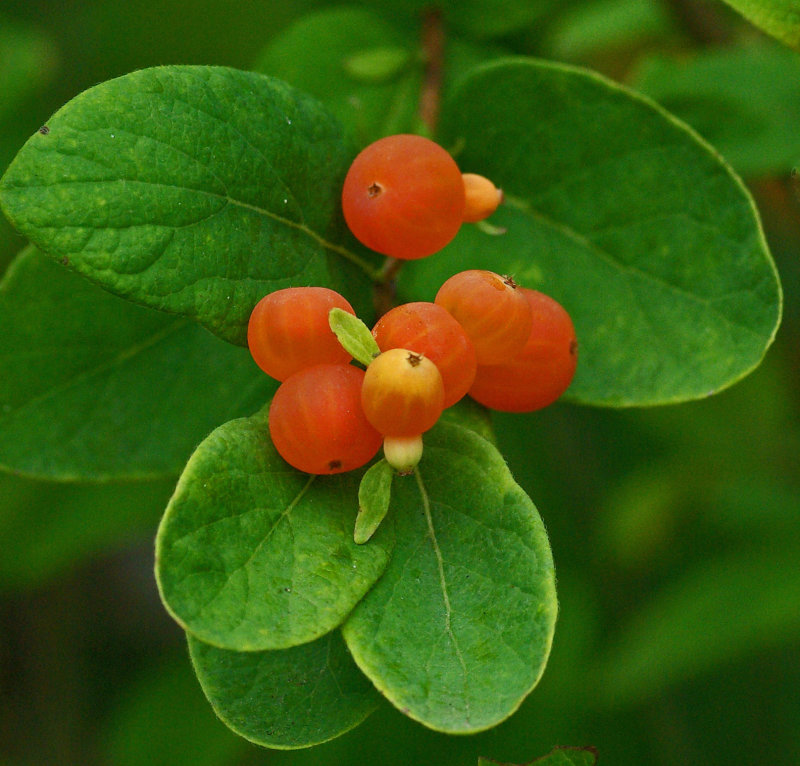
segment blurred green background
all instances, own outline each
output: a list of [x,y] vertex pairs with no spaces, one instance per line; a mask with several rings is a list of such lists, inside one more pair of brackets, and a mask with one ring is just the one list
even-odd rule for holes
[[[514,4],[527,13],[515,29],[482,29],[481,0],[472,0],[454,26],[478,46],[490,35],[493,48],[588,65],[654,96],[711,140],[744,176],[756,199],[785,288],[784,323],[762,367],[735,387],[706,401],[651,410],[604,411],[560,405],[533,415],[495,418],[500,444],[514,474],[536,503],[547,525],[557,565],[561,611],[552,658],[541,684],[508,722],[479,736],[454,738],[432,733],[384,705],[356,731],[309,751],[269,752],[239,739],[217,722],[192,675],[181,632],[159,603],[152,572],[154,532],[175,480],[119,485],[53,484],[0,473],[0,763],[8,766],[190,764],[201,766],[296,764],[472,765],[479,754],[505,761],[526,762],[560,744],[597,746],[601,764],[789,764],[800,750],[800,263],[800,187],[792,170],[800,155],[800,56],[768,39],[719,3],[645,0],[532,1]],[[252,67],[268,41],[301,16],[324,5],[313,0],[196,1],[5,0],[0,8],[0,167],[4,168],[28,136],[68,99],[97,82],[152,64],[199,63]],[[4,221],[0,225],[0,270],[24,244]],[[398,3],[385,4],[390,20]]]

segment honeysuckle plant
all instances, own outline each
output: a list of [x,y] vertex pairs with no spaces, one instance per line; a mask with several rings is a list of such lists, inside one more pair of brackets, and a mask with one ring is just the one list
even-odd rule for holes
[[[287,466],[270,441],[266,413],[276,385],[256,367],[245,348],[248,318],[261,297],[284,286],[317,285],[340,291],[367,322],[396,302],[432,300],[440,284],[462,269],[490,269],[551,295],[570,311],[580,345],[580,362],[565,401],[590,407],[648,407],[706,398],[732,385],[757,367],[775,334],[781,315],[781,287],[750,192],[713,146],[653,100],[592,71],[545,60],[500,55],[467,39],[470,25],[448,6],[444,15],[428,14],[419,39],[378,9],[342,8],[316,12],[277,36],[251,72],[216,66],[164,66],[132,72],[83,91],[44,121],[0,178],[0,208],[28,241],[0,284],[0,464],[9,471],[56,480],[108,481],[180,475],[157,532],[155,577],[166,609],[186,633],[193,670],[217,715],[239,735],[272,749],[307,747],[334,738],[364,721],[383,699],[425,727],[452,734],[484,731],[511,716],[544,674],[557,623],[556,568],[541,513],[509,473],[486,410],[468,401],[450,409],[425,436],[424,454],[411,475],[392,477],[384,462],[334,476],[311,476]],[[399,264],[367,249],[347,230],[341,208],[342,181],[353,158],[368,143],[390,133],[426,133],[451,152],[461,170],[490,178],[504,193],[490,226],[464,225],[449,245],[425,259]],[[452,17],[446,51],[440,44]]]

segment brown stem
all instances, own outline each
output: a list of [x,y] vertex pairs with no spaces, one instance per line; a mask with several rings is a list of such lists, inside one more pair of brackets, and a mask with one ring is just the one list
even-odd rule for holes
[[425,63],[424,78],[419,105],[419,118],[432,137],[435,133],[438,121],[444,65],[444,57],[445,37],[441,11],[437,8],[429,8],[424,15],[422,25],[422,49]]
[[388,257],[381,270],[381,280],[375,284],[374,293],[374,306],[378,319],[395,306],[396,294],[396,289],[395,278],[403,264],[403,260]]

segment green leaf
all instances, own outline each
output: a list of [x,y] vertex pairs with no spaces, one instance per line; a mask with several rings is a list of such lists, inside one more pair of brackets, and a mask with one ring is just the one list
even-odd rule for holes
[[[282,79],[323,101],[340,120],[360,146],[387,135],[411,131],[414,121],[422,75],[421,65],[411,66],[418,40],[404,34],[371,9],[343,7],[321,10],[301,18],[271,41],[256,63],[256,70]],[[394,57],[399,60],[402,51],[407,65],[390,78],[367,79],[362,74],[364,57],[372,58],[373,70],[375,51],[395,51]]]
[[800,560],[800,548],[796,545],[771,546],[709,559],[688,569],[680,579],[650,596],[643,609],[618,628],[616,638],[587,681],[595,691],[593,698],[600,707],[610,709],[638,703],[662,694],[676,684],[737,660],[741,661],[763,648],[795,643],[800,635],[800,571],[796,563]]
[[343,626],[343,635],[359,667],[400,711],[433,729],[453,733],[476,732],[490,727],[510,716],[541,677],[551,645],[557,608],[553,564],[544,528],[532,502],[514,482],[501,456],[489,442],[466,428],[443,422],[426,434],[423,458],[414,476],[395,478],[391,505],[398,540],[388,569]]
[[201,640],[221,648],[246,651],[286,648],[316,639],[337,627],[383,572],[391,554],[394,536],[385,524],[369,545],[356,545],[353,540],[359,471],[333,476],[310,476],[294,470],[280,458],[269,437],[266,409],[251,418],[234,420],[216,429],[198,448],[188,463],[162,521],[156,542],[156,574],[163,602],[179,624]]
[[400,294],[430,300],[444,279],[456,271],[479,267],[513,275],[520,284],[546,292],[561,302],[574,318],[580,350],[577,373],[567,397],[585,403],[615,406],[660,404],[704,397],[734,383],[758,365],[775,334],[781,307],[780,285],[751,198],[737,177],[701,139],[649,100],[587,71],[522,58],[479,67],[459,85],[442,113],[446,143],[464,148],[457,158],[463,171],[482,173],[505,190],[507,202],[491,219],[508,234],[492,238],[467,225],[444,251],[400,273]]
[[[592,747],[575,747],[563,746],[554,748],[549,754],[533,760],[528,766],[594,766],[597,762],[597,751]],[[503,763],[485,758],[479,758],[477,766],[514,766],[513,764]]]
[[361,81],[378,83],[392,79],[402,72],[410,62],[410,53],[406,48],[399,46],[381,46],[363,50],[353,54],[345,60],[344,68],[347,73]]
[[468,428],[477,434],[496,446],[496,440],[489,411],[469,397],[465,397],[454,405],[444,410],[438,422],[443,423],[449,422]]
[[585,60],[594,55],[607,56],[622,47],[641,45],[645,42],[665,36],[675,31],[675,25],[669,9],[665,4],[651,0],[596,0],[591,3],[579,3],[572,5],[558,15],[546,36],[545,48],[548,56],[560,60]]
[[790,46],[800,49],[800,8],[795,0],[723,0],[758,27]]
[[[253,306],[265,294],[288,285],[319,285],[348,290],[348,300],[367,306],[369,263],[340,244],[347,236],[340,210],[340,186],[352,155],[344,142],[338,123],[320,104],[281,82],[258,74],[217,67],[184,66],[146,69],[97,85],[73,99],[50,119],[46,136],[38,131],[25,145],[0,181],[0,205],[16,228],[44,250],[119,295],[155,308],[192,317],[228,341],[246,346],[246,325]],[[359,268],[344,268],[353,261]]]
[[800,155],[800,142],[797,127],[800,122],[800,56],[776,44],[750,44],[744,46],[707,50],[679,58],[651,57],[641,64],[633,84],[696,129],[718,149],[738,172],[748,175],[775,173],[787,174]]
[[162,479],[156,481],[103,484],[70,484],[37,481],[0,473],[0,548],[7,553],[0,557],[0,593],[4,594],[28,588],[38,587],[99,556],[127,545],[149,541],[174,487],[174,481]]
[[369,468],[363,476],[358,491],[358,499],[359,507],[355,522],[354,541],[358,544],[363,544],[369,541],[385,517],[390,505],[392,483],[394,476],[394,472],[386,460],[382,459]]
[[367,366],[381,353],[376,341],[369,329],[361,319],[339,308],[332,308],[329,313],[329,325],[344,349],[357,361]]
[[215,648],[189,636],[189,649],[196,673],[206,695],[218,716],[234,731],[252,742],[269,748],[290,749],[313,746],[338,736],[360,724],[379,704],[381,698],[354,664],[337,630],[313,642],[278,651],[238,652]]
[[261,406],[276,386],[258,370],[246,351],[229,346],[187,320],[135,306],[104,291],[29,248],[15,260],[0,285],[0,455],[0,466],[28,475],[65,480],[104,480],[177,475],[198,441],[220,422],[252,412]]
[[[257,60],[256,70],[282,79],[321,100],[340,121],[359,147],[388,135],[421,131],[418,109],[424,69],[424,53],[421,49],[420,19],[427,2],[418,11],[404,0],[401,6],[388,9],[385,16],[380,15],[373,2],[368,8],[346,6],[320,10],[304,16],[274,38]],[[445,45],[442,88],[445,93],[453,80],[475,64],[494,56],[497,52],[452,36]],[[509,0],[503,0],[503,13],[489,13],[494,23],[506,24],[510,17]],[[530,13],[531,0],[520,0],[519,7]],[[464,7],[463,0],[458,0],[452,9],[454,13]]]

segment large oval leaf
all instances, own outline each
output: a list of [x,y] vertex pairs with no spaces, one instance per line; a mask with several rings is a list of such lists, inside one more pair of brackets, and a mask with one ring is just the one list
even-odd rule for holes
[[637,68],[635,86],[695,128],[719,150],[738,172],[746,176],[777,174],[787,175],[800,156],[800,56],[780,44],[765,42],[703,50],[694,54],[669,57],[662,55],[647,57]]
[[[193,317],[227,340],[244,345],[248,317],[257,300],[270,291],[290,285],[313,284],[347,288],[350,301],[366,303],[366,274],[372,267],[340,244],[346,236],[339,209],[341,183],[352,155],[334,118],[316,101],[274,78],[225,68],[186,66],[144,69],[91,88],[73,99],[27,142],[0,182],[0,203],[13,224],[39,246],[119,295],[156,308]],[[351,261],[359,261],[364,270],[346,268]]]
[[283,461],[270,441],[266,407],[260,414],[221,425],[201,444],[188,463],[162,521],[156,542],[156,572],[161,595],[168,610],[186,630],[214,646],[241,651],[280,649],[311,641],[336,628],[385,570],[394,541],[391,526],[385,523],[367,545],[355,545],[353,536],[360,471],[328,477],[307,475],[296,471]]
[[343,626],[343,634],[357,664],[389,700],[403,712],[431,728],[446,732],[474,732],[491,727],[510,715],[539,680],[549,654],[557,610],[553,563],[544,527],[531,501],[513,480],[501,456],[489,442],[465,427],[442,423],[425,435],[425,451],[416,476],[395,479],[389,516],[395,519],[397,542],[389,568]]
[[[422,73],[422,63],[417,54],[416,40],[409,38],[371,9],[352,7],[335,7],[304,16],[272,40],[258,60],[256,70],[280,78],[322,100],[341,121],[352,136],[362,145],[385,135],[409,131],[414,121]],[[368,72],[358,72],[357,64],[369,56],[373,60],[372,69],[378,69],[381,56],[394,61],[394,67],[370,76]]]
[[402,273],[404,294],[430,297],[448,275],[473,266],[513,274],[519,283],[547,292],[563,303],[575,321],[580,349],[578,371],[568,394],[573,400],[600,405],[650,405],[704,397],[734,383],[758,364],[774,335],[780,314],[780,286],[751,198],[733,172],[701,138],[653,103],[597,75],[574,68],[521,59],[480,67],[464,80],[443,111],[446,142],[464,149],[457,157],[462,170],[486,174],[507,192],[507,204],[491,219],[508,232],[495,238],[467,226],[443,252]]
[[215,648],[189,636],[189,650],[200,684],[218,716],[235,732],[259,745],[279,749],[310,747],[340,735],[360,724],[380,704],[380,696],[353,662],[339,632],[335,631],[313,642],[283,650],[256,652],[237,652]]
[[[426,131],[420,124],[419,101],[427,52],[422,49],[422,36],[417,28],[423,14],[415,12],[411,15],[411,29],[397,23],[401,13],[410,11],[405,1],[404,7],[382,16],[372,5],[368,8],[347,6],[322,9],[301,18],[272,40],[259,58],[256,67],[257,71],[276,76],[319,99],[332,111],[360,147],[389,134]],[[448,40],[443,53],[441,92],[446,92],[460,73],[496,54],[494,50],[455,37]],[[509,1],[503,0],[504,14],[489,13],[496,20],[509,18]],[[457,0],[453,10],[468,10],[462,0]],[[520,6],[530,6],[530,0],[524,0]]]
[[773,36],[796,49],[800,49],[800,8],[795,0],[723,0],[750,21]]
[[178,475],[197,442],[219,423],[257,410],[274,390],[274,382],[257,369],[246,350],[231,347],[189,321],[134,305],[106,292],[29,248],[15,260],[0,285],[0,450],[0,465],[19,473],[58,480],[104,480]]

